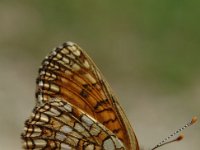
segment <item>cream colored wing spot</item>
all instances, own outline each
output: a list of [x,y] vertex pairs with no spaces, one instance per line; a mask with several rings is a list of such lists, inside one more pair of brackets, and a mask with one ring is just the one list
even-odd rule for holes
[[69,146],[69,145],[62,143],[61,146],[61,150],[73,150],[72,147]]
[[49,68],[55,68],[53,69],[58,70],[60,67],[58,65],[48,62],[50,61],[45,61],[44,64],[46,66]]
[[68,41],[65,43],[63,43],[69,46],[74,46],[76,44],[74,42]]
[[95,149],[94,145],[90,144],[91,145],[87,145],[85,148],[85,150],[95,150]]
[[60,130],[61,131],[64,133],[68,133],[72,132],[73,129],[70,127],[66,125],[65,125],[61,127]]
[[81,120],[89,126],[93,125],[94,122],[87,116],[85,115],[83,115],[81,119]]
[[76,71],[80,70],[80,66],[78,64],[74,63],[72,66],[72,70],[75,71]]
[[42,94],[39,94],[37,97],[38,100],[40,104],[43,102],[43,98]]
[[64,57],[62,58],[63,62],[65,62],[67,64],[71,63],[70,62],[70,60],[68,58]]
[[91,127],[90,131],[91,135],[96,136],[100,134],[102,130],[99,126],[100,125],[95,124],[94,123]]
[[57,79],[57,75],[53,73],[51,73],[48,71],[41,70],[40,72],[39,70],[39,75],[47,80],[53,80]]
[[46,102],[47,100],[48,102],[48,97],[43,95],[43,93],[39,92],[37,93],[36,94],[36,99],[38,103],[37,105],[40,105]]
[[89,69],[90,67],[90,66],[87,60],[84,60],[83,65],[85,68]]
[[58,60],[65,58],[59,53],[55,53],[57,54],[55,55]]
[[39,74],[41,75],[45,75],[46,73],[46,72],[42,70],[42,72],[41,70]]
[[58,85],[54,84],[50,84],[50,89],[51,91],[56,93],[60,92],[60,87]]
[[79,56],[80,56],[81,52],[80,52],[78,48],[77,50],[76,44],[72,42],[68,41],[69,42],[66,42],[67,47],[74,55]]
[[71,71],[67,70],[65,70],[64,73],[68,76],[74,75],[73,74]]
[[35,128],[31,128],[27,131],[29,134],[29,136],[36,137],[41,135],[42,131],[39,127],[33,127]]
[[43,87],[44,86],[43,81],[39,81],[39,85],[38,83],[39,87]]
[[47,144],[47,142],[46,141],[41,139],[34,140],[34,143],[33,143],[29,141],[27,144],[28,147],[34,147],[35,145],[39,147],[43,147],[42,146]]
[[78,49],[77,50],[75,46],[69,46],[68,48],[70,49],[75,56],[80,56],[81,54],[81,53]]
[[113,141],[115,144],[116,148],[120,148],[118,149],[123,148],[123,144],[122,141],[117,138],[112,136]]
[[68,105],[64,105],[64,107],[67,111],[72,112],[72,107],[71,106],[67,104]]
[[77,131],[81,133],[85,131],[86,130],[82,127],[84,126],[82,126],[78,123],[76,123],[74,127],[74,129],[78,130]]
[[44,63],[45,65],[49,65],[49,61],[45,61]]
[[68,53],[69,55],[69,50],[65,48],[63,48],[60,52],[63,54],[67,55]]
[[96,80],[88,73],[83,75],[85,76],[85,78],[89,80],[92,84],[95,84],[96,82]]
[[56,135],[56,139],[61,140],[59,141],[63,141],[67,138],[66,137],[65,135],[61,133],[57,133]]
[[[38,135],[38,130],[34,130],[34,128],[30,128],[24,127],[24,131],[25,131],[27,135],[25,136],[30,137],[32,134],[32,136],[37,135]],[[40,135],[40,134],[39,133],[39,135]]]
[[57,51],[56,53],[55,48],[52,52],[52,55],[55,56],[57,55]]
[[103,148],[106,150],[115,150],[115,147],[113,142],[111,138],[107,139],[106,139],[103,144]]
[[[50,108],[46,105],[45,104],[44,110],[44,114],[45,114],[56,117],[56,116],[60,116],[61,114],[62,113],[54,108]],[[48,110],[50,111],[45,111],[45,109]],[[42,109],[41,111],[43,111]]]

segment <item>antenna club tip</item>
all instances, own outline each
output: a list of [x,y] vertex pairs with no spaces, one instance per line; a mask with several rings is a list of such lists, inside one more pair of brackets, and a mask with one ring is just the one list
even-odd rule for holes
[[196,123],[198,119],[197,118],[195,115],[193,118],[192,116],[191,124],[192,124]]
[[185,135],[181,134],[177,137],[176,141],[180,141],[185,137],[183,136]]

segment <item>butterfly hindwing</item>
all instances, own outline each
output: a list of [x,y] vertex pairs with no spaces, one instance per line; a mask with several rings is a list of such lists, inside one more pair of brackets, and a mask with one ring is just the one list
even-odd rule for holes
[[43,104],[34,110],[32,115],[30,119],[26,121],[25,126],[25,130],[22,136],[24,140],[24,145],[23,145],[25,149],[50,149],[77,150],[81,149],[88,150],[96,150],[100,149],[109,150],[121,150],[125,148],[122,142],[108,129],[104,125],[100,123],[90,116],[74,106],[62,100],[58,99],[53,99],[48,102]]

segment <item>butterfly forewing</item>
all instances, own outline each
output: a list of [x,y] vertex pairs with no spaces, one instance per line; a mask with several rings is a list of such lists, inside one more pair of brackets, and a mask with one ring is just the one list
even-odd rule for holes
[[[108,84],[102,75],[99,70],[90,58],[77,44],[71,42],[67,42],[62,45],[51,52],[50,55],[46,57],[41,66],[39,70],[39,76],[37,80],[37,87],[36,94],[37,106],[40,108],[35,110],[42,110],[41,105],[43,108],[45,104],[53,108],[57,108],[51,105],[50,101],[54,99],[58,99],[65,103],[68,102],[69,106],[78,108],[79,112],[83,113],[90,118],[96,121],[99,125],[103,127],[110,132],[106,133],[112,137],[115,135],[119,141],[122,141],[122,148],[133,150],[139,149],[136,138],[132,129],[124,113],[113,94]],[[84,141],[89,143],[97,143],[93,145],[103,150],[104,136],[99,136],[93,135],[89,138],[83,136],[80,141],[80,143],[85,143],[81,141]],[[52,145],[58,145],[59,141],[54,138],[56,138],[55,133],[60,132],[58,128],[53,129],[53,128],[50,124],[46,123],[45,125],[41,125],[41,131],[48,128],[46,126],[51,126],[51,132],[55,136],[47,137],[44,133],[41,139],[47,139],[46,144],[48,147],[54,140],[57,142]],[[38,126],[34,124],[38,121],[33,120],[32,123],[25,124],[28,129],[30,124],[31,133],[36,131],[32,130],[32,126]],[[74,116],[74,113],[69,113],[65,116],[71,117],[68,115],[71,115],[77,119],[76,121],[82,124],[80,117]],[[24,137],[26,145],[31,141],[27,142],[28,136],[24,133]],[[52,115],[48,116],[51,120],[56,119]],[[65,121],[64,124],[68,125],[72,121]],[[65,119],[61,122],[59,117],[59,122],[55,123],[60,125]],[[84,147],[78,146],[78,149],[85,149]],[[83,134],[78,132],[73,132],[79,135]],[[70,136],[66,136],[70,141]],[[34,113],[35,117],[39,115]],[[74,147],[69,144],[73,149]],[[42,115],[46,115],[44,112]]]

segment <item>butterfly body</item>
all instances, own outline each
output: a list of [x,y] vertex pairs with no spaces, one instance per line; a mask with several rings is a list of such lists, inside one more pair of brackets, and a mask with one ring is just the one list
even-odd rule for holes
[[105,79],[89,56],[76,44],[71,42],[67,42],[53,50],[44,60],[39,70],[39,75],[37,79],[36,98],[36,106],[30,119],[25,122],[25,130],[21,137],[24,141],[24,149],[61,149],[65,150],[69,149],[86,150],[96,150],[100,149],[109,150],[139,150],[139,148],[136,137],[123,111]]

